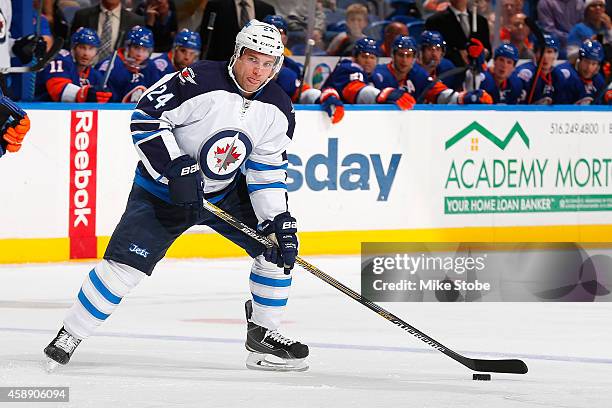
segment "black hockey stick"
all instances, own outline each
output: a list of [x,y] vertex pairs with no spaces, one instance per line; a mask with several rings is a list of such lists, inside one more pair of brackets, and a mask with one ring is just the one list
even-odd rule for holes
[[201,60],[205,60],[208,54],[210,46],[212,40],[212,36],[214,32],[214,28],[216,17],[216,12],[211,12],[209,16],[208,23],[206,27],[207,32],[208,30],[207,38],[205,46],[205,49],[201,58]]
[[51,49],[45,54],[43,58],[39,59],[35,64],[30,66],[12,67],[0,67],[0,74],[23,73],[37,72],[42,70],[46,66],[48,62],[55,58],[55,57],[62,47],[64,42],[64,38],[59,37],[55,39]]
[[543,67],[544,55],[546,48],[545,43],[545,39],[543,33],[536,23],[529,17],[525,17],[525,23],[531,31],[536,37],[537,41],[537,46],[536,51],[539,50],[540,54],[537,62],[537,66],[533,81],[526,103],[531,105],[535,91],[538,80]]
[[114,69],[114,64],[118,54],[118,51],[121,46],[125,33],[122,29],[119,34],[116,42],[114,47],[114,51],[110,60],[106,71],[103,78],[102,89],[104,91],[108,90],[108,83],[113,67]]
[[467,65],[466,67],[456,67],[445,72],[439,75],[436,79],[432,79],[430,82],[423,90],[419,95],[416,101],[417,104],[421,104],[424,100],[426,95],[433,86],[437,83],[449,77],[464,73],[468,69]]
[[[521,360],[516,359],[494,360],[472,359],[459,354],[443,345],[425,334],[413,326],[379,306],[325,273],[313,265],[297,256],[296,262],[306,270],[381,316],[414,336],[420,340],[470,369],[474,371],[522,374],[527,373],[528,369],[525,363]],[[268,248],[276,246],[270,239],[259,234],[254,230],[218,207],[204,200],[204,208],[224,221]]]

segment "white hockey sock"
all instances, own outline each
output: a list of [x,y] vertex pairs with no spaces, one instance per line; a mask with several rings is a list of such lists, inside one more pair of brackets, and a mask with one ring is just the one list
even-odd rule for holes
[[260,326],[273,330],[278,328],[288,300],[292,280],[291,275],[285,275],[282,268],[268,262],[260,255],[254,259],[249,282],[253,300],[253,313],[251,319],[252,322]]
[[67,331],[78,338],[83,339],[89,337],[112,313],[125,295],[141,281],[145,274],[130,266],[112,261],[102,260],[86,277],[79,292],[77,299],[66,315],[64,321],[64,326]]

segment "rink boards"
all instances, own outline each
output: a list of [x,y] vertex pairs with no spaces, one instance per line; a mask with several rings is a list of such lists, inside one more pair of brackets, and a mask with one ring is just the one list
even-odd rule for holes
[[[390,107],[350,106],[342,123],[331,126],[325,113],[311,108],[297,107],[295,138],[288,152],[288,186],[291,210],[299,221],[302,254],[357,254],[363,241],[565,241],[608,242],[612,234],[612,116],[608,107],[520,108],[497,106],[482,110],[425,106],[406,113]],[[130,107],[81,104],[26,104],[33,126],[20,153],[0,159],[0,171],[3,175],[3,192],[0,196],[0,262],[57,261],[101,256],[110,236],[123,211],[137,160],[129,130]],[[210,257],[243,255],[242,251],[205,228],[193,228],[171,247],[169,257]]]

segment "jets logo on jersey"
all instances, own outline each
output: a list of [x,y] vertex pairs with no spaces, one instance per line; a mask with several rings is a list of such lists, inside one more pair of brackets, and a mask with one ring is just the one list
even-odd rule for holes
[[216,180],[227,180],[233,177],[239,169],[241,165],[250,154],[252,150],[252,143],[248,137],[243,132],[233,129],[227,129],[221,131],[214,135],[205,142],[200,150],[200,166],[206,177]]
[[197,85],[197,83],[194,78],[196,76],[194,72],[191,68],[187,67],[180,71],[179,78],[180,81],[182,85],[186,84],[186,82],[189,82],[195,85]]
[[5,42],[6,41],[8,28],[6,23],[6,19],[1,9],[0,10],[0,44]]

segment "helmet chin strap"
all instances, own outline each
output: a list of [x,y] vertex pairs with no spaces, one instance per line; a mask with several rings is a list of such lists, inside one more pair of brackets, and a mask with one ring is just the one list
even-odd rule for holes
[[249,94],[253,94],[258,92],[270,82],[278,72],[280,69],[280,61],[277,61],[277,65],[273,72],[274,73],[267,78],[256,90],[252,91],[248,91],[241,87],[234,75],[233,68],[236,62],[237,57],[235,53],[231,58],[228,67],[228,73],[233,81],[237,87],[242,93]]

